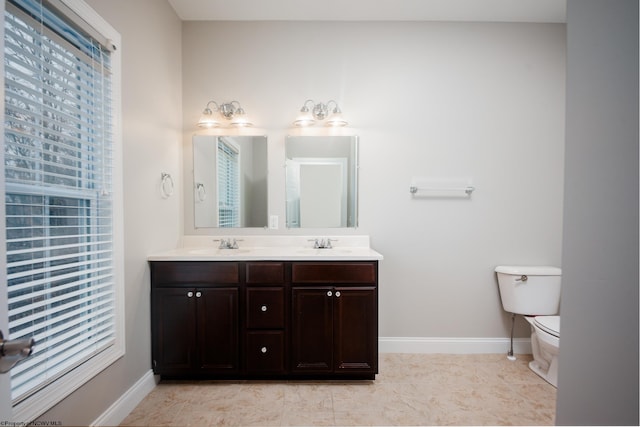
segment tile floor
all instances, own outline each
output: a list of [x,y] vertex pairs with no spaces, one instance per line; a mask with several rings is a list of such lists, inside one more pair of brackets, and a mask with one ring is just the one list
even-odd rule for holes
[[374,381],[331,381],[325,382],[299,381],[162,381],[123,421],[122,426],[281,426],[470,425],[554,425],[556,389],[532,372],[527,365],[532,357],[528,355],[519,355],[516,362],[507,361],[505,354],[459,355],[427,354],[383,354],[379,356],[379,373]]

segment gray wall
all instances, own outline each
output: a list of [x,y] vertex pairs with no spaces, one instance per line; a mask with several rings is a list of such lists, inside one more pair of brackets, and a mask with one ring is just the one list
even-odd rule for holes
[[561,425],[638,425],[639,398],[638,393],[638,323],[638,259],[638,2],[634,0],[569,0],[567,14],[567,43],[568,61],[565,172],[565,199],[563,243],[562,340],[560,348],[557,412],[556,422]]

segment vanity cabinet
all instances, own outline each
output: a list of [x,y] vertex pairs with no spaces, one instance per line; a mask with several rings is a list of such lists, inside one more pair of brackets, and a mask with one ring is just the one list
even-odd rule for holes
[[377,296],[378,262],[370,261],[151,261],[152,359],[154,374],[175,377],[183,376],[209,378],[374,378],[378,368],[378,307]]
[[171,262],[171,263],[151,263],[152,290],[151,295],[152,359],[154,373],[162,375],[200,374],[236,374],[240,371],[239,348],[239,270],[236,263],[223,263]]
[[299,374],[371,375],[372,379],[377,371],[378,348],[377,299],[377,264],[368,262],[362,263],[292,263],[292,360],[291,373]]

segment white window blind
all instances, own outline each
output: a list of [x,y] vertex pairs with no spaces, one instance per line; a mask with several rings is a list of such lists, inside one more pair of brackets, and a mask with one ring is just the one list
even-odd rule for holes
[[218,174],[218,193],[219,227],[240,227],[240,163],[239,147],[223,138],[218,138],[218,156],[217,160]]
[[114,345],[116,339],[113,205],[113,138],[111,64],[109,50],[85,34],[69,20],[38,0],[10,0],[6,2],[4,48],[5,72],[5,159],[4,168],[5,188],[9,332],[10,339],[33,337],[36,342],[33,354],[11,370],[12,401],[16,405]]

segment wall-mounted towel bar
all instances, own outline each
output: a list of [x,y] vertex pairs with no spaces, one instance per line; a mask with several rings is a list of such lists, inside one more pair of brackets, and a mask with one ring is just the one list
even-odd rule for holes
[[414,195],[420,192],[434,193],[453,192],[463,192],[467,195],[471,195],[471,194],[476,188],[472,186],[460,187],[426,187],[410,186],[409,189],[410,193]]

